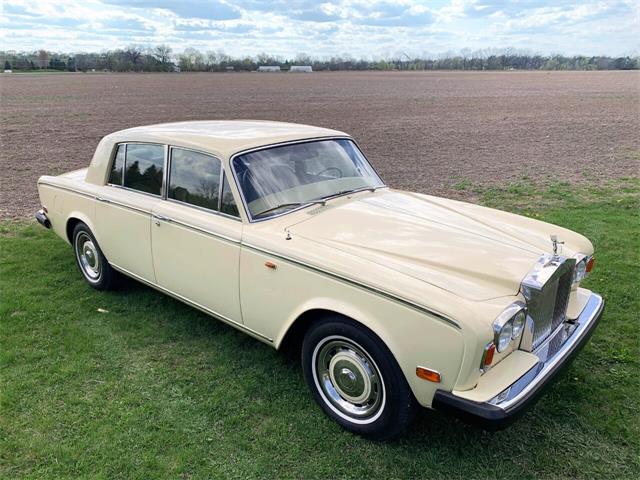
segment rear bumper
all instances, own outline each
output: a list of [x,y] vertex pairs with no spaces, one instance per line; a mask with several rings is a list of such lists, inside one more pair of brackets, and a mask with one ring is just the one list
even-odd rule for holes
[[600,320],[604,307],[604,300],[599,295],[592,293],[584,309],[571,327],[572,332],[557,352],[550,356],[546,357],[548,350],[539,353],[540,361],[510,386],[495,397],[487,402],[480,403],[459,397],[450,392],[442,391],[437,391],[432,404],[433,408],[451,413],[464,419],[488,429],[494,430],[506,427],[526,411],[538,399],[544,388],[552,382],[564,367],[568,365],[586,343]]
[[37,212],[36,211],[35,217],[38,222],[39,223],[46,228],[49,229],[51,228],[51,223],[45,212],[42,209]]

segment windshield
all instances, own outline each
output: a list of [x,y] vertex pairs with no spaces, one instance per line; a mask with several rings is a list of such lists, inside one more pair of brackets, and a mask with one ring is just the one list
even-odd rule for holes
[[269,148],[240,155],[233,160],[233,167],[239,185],[252,218],[264,219],[321,199],[360,189],[383,187],[383,183],[353,141],[345,139],[321,140]]

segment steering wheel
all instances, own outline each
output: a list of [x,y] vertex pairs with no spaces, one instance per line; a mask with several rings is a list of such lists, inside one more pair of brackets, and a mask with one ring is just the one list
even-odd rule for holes
[[331,171],[336,172],[336,175],[332,178],[341,178],[343,177],[343,173],[339,168],[335,167],[328,167],[317,173],[318,176],[322,176],[325,173],[327,173]]

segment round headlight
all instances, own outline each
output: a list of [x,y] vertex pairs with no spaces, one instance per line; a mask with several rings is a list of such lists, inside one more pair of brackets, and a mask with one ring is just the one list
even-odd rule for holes
[[515,339],[520,336],[524,328],[526,320],[526,315],[524,310],[520,310],[514,317],[512,321],[512,338]]
[[511,342],[513,330],[512,322],[511,320],[505,324],[500,331],[497,343],[496,348],[499,353],[505,350]]
[[584,257],[584,259],[577,263],[574,270],[573,281],[574,284],[578,283],[584,279],[586,275],[586,268],[588,259]]

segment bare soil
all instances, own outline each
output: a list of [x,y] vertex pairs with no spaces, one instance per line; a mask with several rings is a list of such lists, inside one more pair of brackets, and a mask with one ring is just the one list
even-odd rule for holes
[[174,74],[128,74],[0,75],[0,156],[2,171],[0,178],[0,219],[30,217],[38,207],[36,180],[42,174],[56,174],[87,166],[100,138],[113,131],[139,125],[181,120],[253,118],[306,123],[338,129],[353,135],[389,186],[453,197],[472,198],[475,191],[467,185],[502,186],[514,181],[542,183],[564,181],[576,184],[640,175],[640,73],[615,71],[611,72],[342,72],[303,74],[274,73]]

